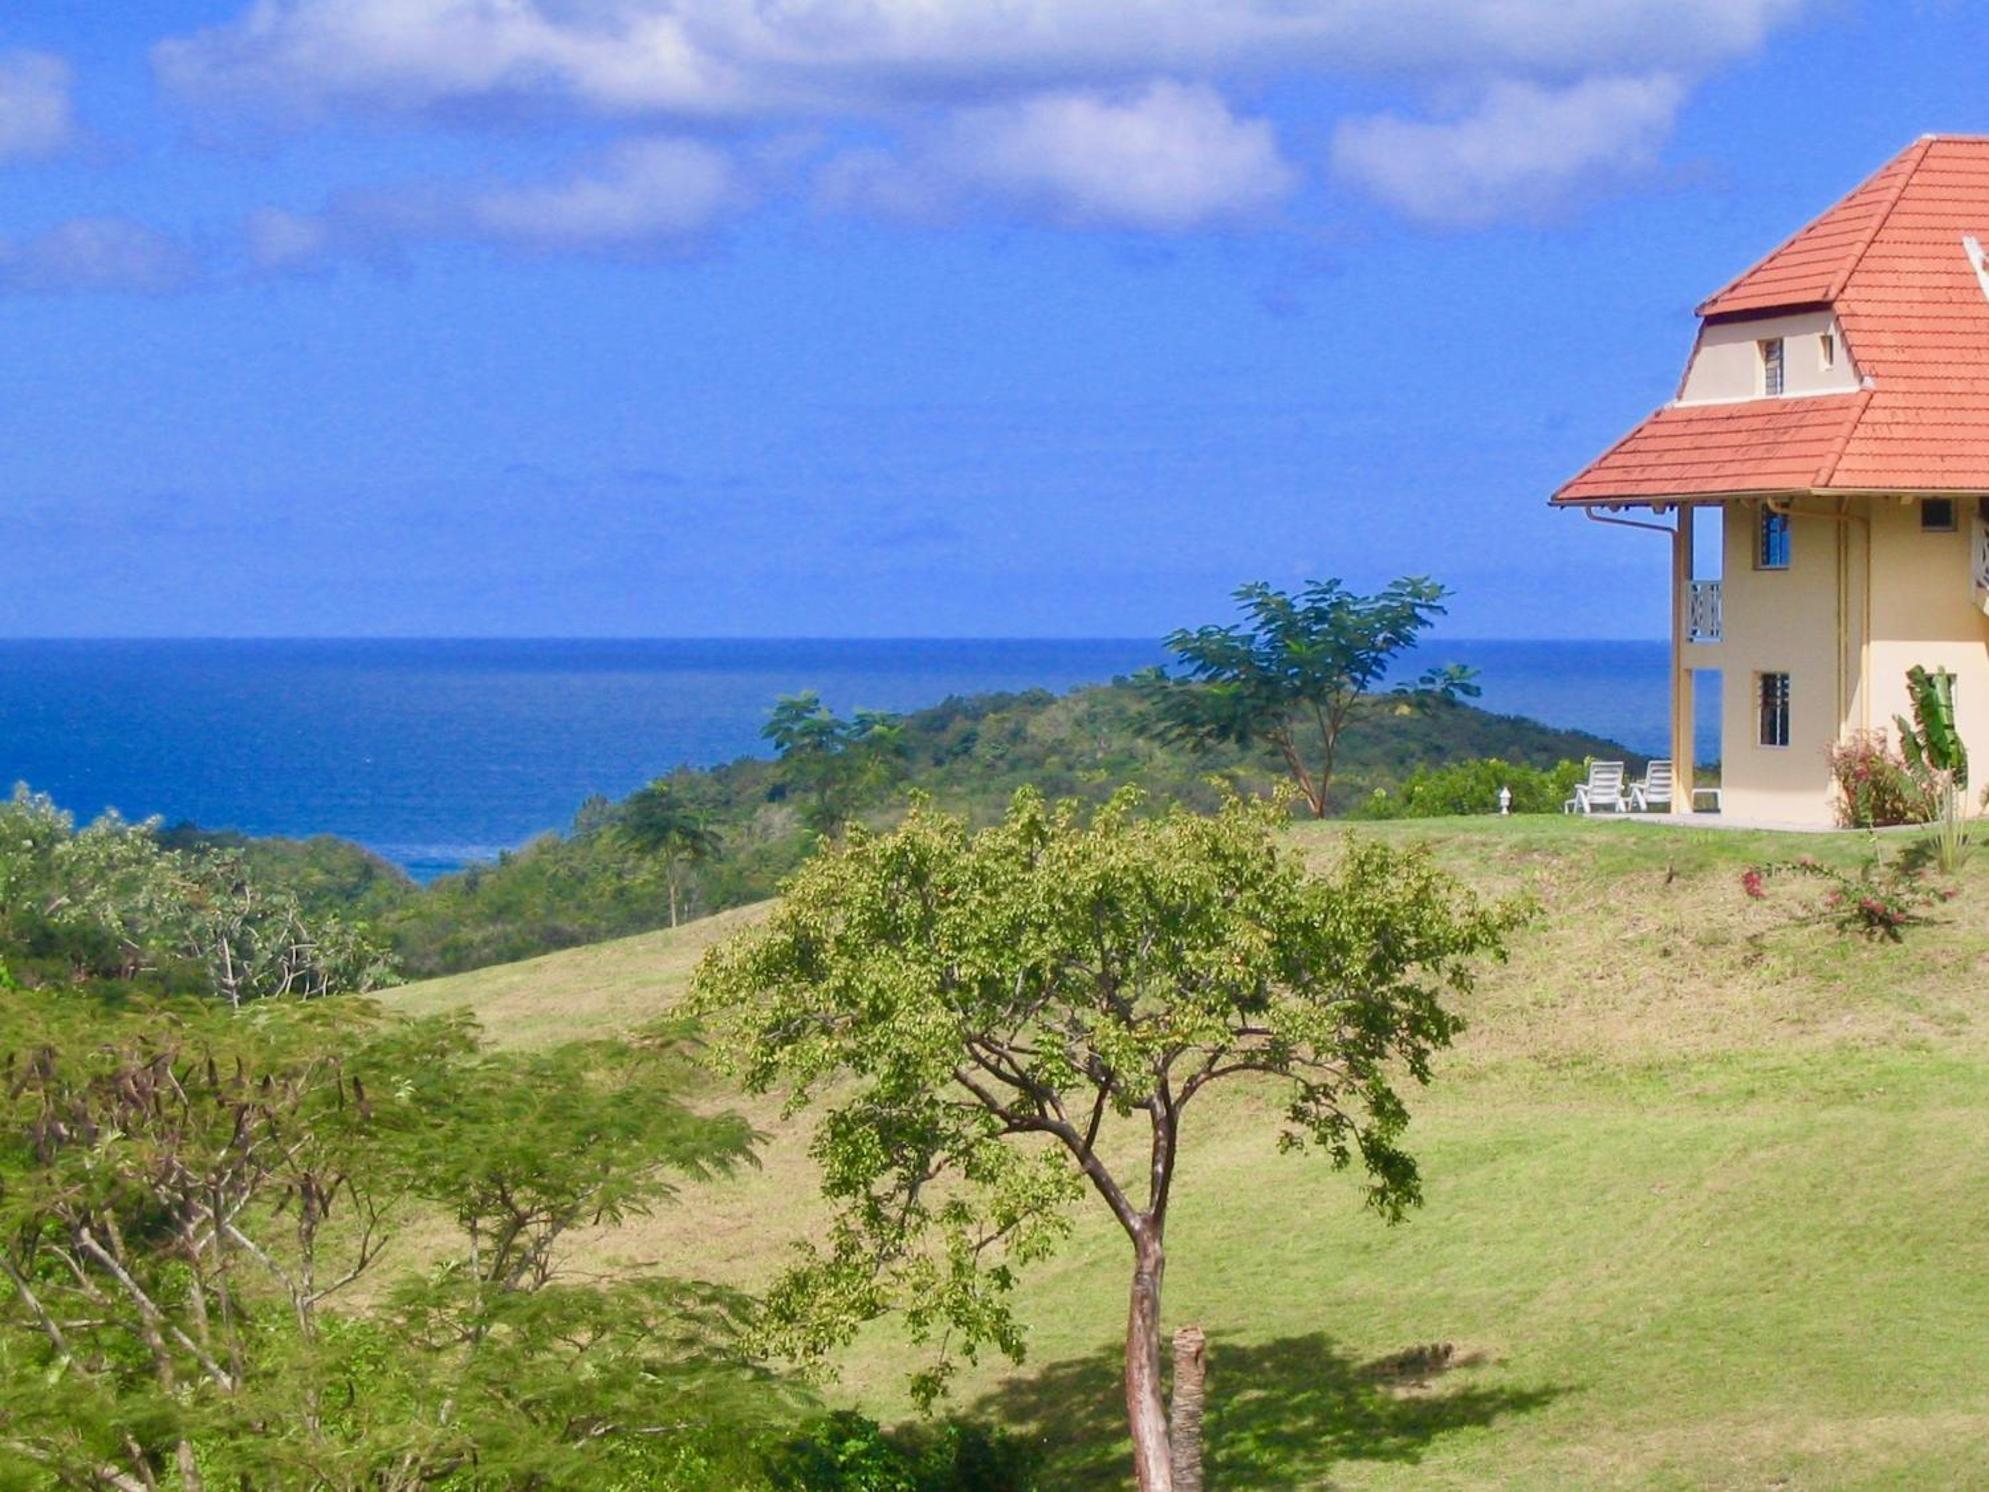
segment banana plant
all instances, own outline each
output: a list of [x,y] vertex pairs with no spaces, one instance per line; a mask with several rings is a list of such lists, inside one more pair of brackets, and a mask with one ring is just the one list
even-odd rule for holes
[[1967,785],[1967,752],[1955,723],[1954,700],[1955,675],[1945,670],[1931,671],[1917,664],[1907,672],[1908,688],[1914,719],[1911,724],[1902,716],[1895,716],[1902,752],[1914,775],[1944,774],[1959,788]]

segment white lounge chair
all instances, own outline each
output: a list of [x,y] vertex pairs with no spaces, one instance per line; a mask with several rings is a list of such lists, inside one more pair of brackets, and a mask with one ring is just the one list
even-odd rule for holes
[[1573,796],[1563,804],[1563,812],[1589,815],[1600,812],[1625,812],[1629,806],[1625,791],[1625,764],[1620,761],[1594,761],[1590,763],[1587,781],[1576,785]]
[[1630,791],[1630,806],[1634,811],[1647,812],[1662,810],[1670,811],[1674,790],[1674,769],[1671,760],[1655,759],[1649,762],[1643,779],[1632,784]]

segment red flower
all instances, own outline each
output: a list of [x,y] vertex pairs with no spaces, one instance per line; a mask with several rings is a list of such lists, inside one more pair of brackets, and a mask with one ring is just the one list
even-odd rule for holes
[[1750,899],[1762,899],[1765,895],[1762,872],[1758,869],[1749,869],[1742,874],[1741,883],[1743,891]]

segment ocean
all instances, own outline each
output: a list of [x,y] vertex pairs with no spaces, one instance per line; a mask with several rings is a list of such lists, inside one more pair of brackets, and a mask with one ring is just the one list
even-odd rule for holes
[[[483,860],[566,823],[589,794],[619,797],[678,764],[708,765],[765,750],[758,732],[777,696],[815,688],[833,709],[911,710],[956,694],[1041,687],[1058,691],[1164,661],[1153,640],[1071,640],[538,640],[0,641],[0,786],[22,780],[85,820],[105,810],[264,835],[334,834],[362,843],[425,879]],[[1668,731],[1665,644],[1457,640],[1427,645],[1427,662],[1462,662],[1480,669],[1484,707],[1607,735],[1642,753],[1663,752]]]

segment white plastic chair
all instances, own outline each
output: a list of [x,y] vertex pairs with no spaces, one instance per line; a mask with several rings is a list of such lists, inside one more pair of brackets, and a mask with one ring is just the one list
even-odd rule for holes
[[1575,786],[1574,796],[1564,803],[1562,812],[1589,815],[1599,812],[1626,812],[1629,805],[1625,793],[1625,764],[1620,761],[1595,761],[1590,763],[1587,781]]
[[1655,811],[1660,807],[1667,812],[1671,808],[1674,790],[1674,769],[1671,760],[1655,759],[1649,762],[1643,779],[1631,785],[1630,806],[1634,811],[1645,812]]

